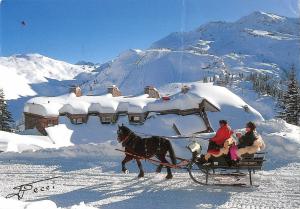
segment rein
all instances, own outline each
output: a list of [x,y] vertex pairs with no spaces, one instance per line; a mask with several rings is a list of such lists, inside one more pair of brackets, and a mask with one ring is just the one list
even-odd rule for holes
[[134,132],[137,134],[147,137],[147,136],[150,137],[155,136],[163,138],[174,139],[179,139],[194,138],[206,140],[208,140],[212,137],[205,137],[198,135],[176,135],[170,136],[158,135],[154,135],[148,134],[141,132]]

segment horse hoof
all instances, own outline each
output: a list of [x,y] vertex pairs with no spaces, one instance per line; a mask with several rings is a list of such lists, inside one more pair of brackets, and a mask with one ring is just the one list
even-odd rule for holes
[[122,170],[124,174],[129,174],[129,170],[125,169],[126,170]]
[[161,173],[162,168],[161,170],[161,168],[157,168],[156,171],[156,173]]
[[144,173],[140,173],[138,176],[138,178],[140,178],[144,177]]
[[172,174],[168,174],[166,177],[166,179],[172,179],[173,177],[173,175]]

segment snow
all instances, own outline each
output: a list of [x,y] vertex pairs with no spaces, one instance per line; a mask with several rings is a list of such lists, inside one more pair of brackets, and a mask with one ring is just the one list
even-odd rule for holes
[[[44,208],[45,209],[64,209],[57,206],[53,201],[46,200],[29,202],[30,203],[11,199],[7,199],[3,197],[0,197],[0,209],[40,209]],[[78,205],[74,205],[69,209],[95,209],[94,207],[86,206],[83,201]]]
[[[255,120],[263,120],[263,117],[259,113],[237,96],[224,87],[216,86],[211,84],[199,83],[192,83],[190,85],[190,89],[186,94],[179,92],[170,96],[170,100],[166,101],[161,99],[149,98],[146,94],[134,97],[126,97],[122,96],[118,97],[112,97],[110,93],[102,96],[85,96],[77,97],[73,94],[60,96],[61,97],[39,97],[29,100],[24,107],[24,112],[32,113],[44,116],[57,116],[61,113],[80,114],[87,114],[90,112],[97,111],[100,113],[113,113],[126,111],[126,112],[131,113],[156,112],[168,110],[185,110],[199,108],[199,104],[205,99],[220,109],[222,106],[239,109],[241,113],[243,108],[248,105],[250,111],[246,114],[252,114]],[[208,111],[218,111],[213,109],[208,108]]]
[[[191,95],[195,95],[199,98],[205,98],[218,108],[220,109],[220,112],[207,112],[208,116],[213,128],[218,128],[218,122],[220,119],[224,119],[228,120],[233,129],[239,128],[245,124],[249,121],[263,121],[264,117],[257,110],[252,107],[252,102],[255,106],[258,104],[253,101],[253,91],[244,88],[242,92],[232,88],[231,90],[224,87],[218,86],[211,83],[204,83],[193,82],[189,83],[177,83],[167,84],[159,88],[159,91],[163,94],[168,94],[166,93],[177,95],[182,85],[186,85],[191,86],[190,91],[189,91]],[[246,105],[248,107],[248,111],[245,110]],[[245,96],[249,93],[249,97]],[[271,116],[267,115],[268,119]],[[247,103],[243,100],[246,99]],[[273,115],[273,108],[272,113]]]
[[8,57],[0,57],[0,82],[6,96],[6,99],[17,99],[22,96],[33,96],[37,94],[34,87],[33,89],[31,84],[46,82],[50,79],[55,79],[59,81],[64,80],[73,79],[77,76],[82,73],[86,73],[91,72],[92,68],[90,68],[83,66],[74,65],[61,61],[56,60],[43,56],[39,54],[29,54],[25,55],[16,55]]
[[[102,125],[97,116],[91,116],[86,124],[73,125],[67,117],[59,117],[59,125],[47,128],[48,136],[33,135],[34,131],[26,132],[27,136],[0,131],[0,161],[0,208],[50,208],[89,209],[96,208],[167,208],[300,208],[300,137],[300,128],[274,118],[274,100],[267,96],[261,96],[253,91],[250,83],[246,81],[235,81],[227,88],[195,82],[212,75],[223,76],[225,72],[240,73],[262,72],[279,78],[284,76],[292,63],[299,69],[299,18],[289,18],[263,12],[255,12],[235,22],[215,22],[206,24],[191,32],[173,33],[153,44],[151,48],[146,50],[137,49],[125,51],[113,60],[105,63],[92,72],[93,68],[73,65],[36,54],[0,57],[0,82],[8,99],[18,99],[9,101],[16,117],[20,117],[23,105],[27,101],[25,111],[46,116],[57,116],[64,111],[72,113],[86,113],[93,111],[108,113],[123,111],[142,113],[149,110],[159,110],[171,108],[183,109],[196,107],[204,98],[220,109],[220,112],[208,112],[208,116],[213,128],[217,130],[219,119],[226,119],[235,131],[241,131],[247,121],[255,121],[258,132],[266,143],[266,160],[262,171],[257,171],[252,180],[260,187],[241,188],[229,187],[207,187],[193,184],[186,171],[174,170],[174,179],[168,181],[164,179],[165,174],[156,174],[154,165],[142,161],[146,172],[145,178],[137,180],[137,169],[135,163],[129,163],[128,167],[132,173],[125,175],[120,172],[120,163],[124,157],[123,153],[117,152],[114,148],[121,148],[116,139],[117,125],[123,123],[143,138],[149,135],[171,136],[178,135],[172,127],[174,123],[182,135],[190,135],[190,138],[170,138],[177,156],[189,159],[191,155],[184,147],[192,141],[198,141],[205,149],[212,134],[203,134],[193,139],[194,133],[206,129],[202,120],[198,115],[181,116],[175,115],[158,115],[152,112],[143,125],[130,125],[126,116],[120,116],[117,124]],[[36,193],[26,192],[22,201],[3,198],[13,191],[13,187],[29,182],[47,178],[52,176],[63,176],[53,182],[55,186],[54,190]],[[95,95],[103,94],[108,86],[115,84],[120,87],[123,94],[135,95],[139,96],[113,98],[109,95],[76,97],[72,94],[67,94],[68,85],[81,83],[86,94],[92,86],[91,93]],[[168,95],[172,100],[166,101],[146,98],[141,92],[146,85],[157,86],[161,95]],[[179,92],[184,84],[190,85],[190,90],[186,95]],[[226,183],[237,179],[218,179]],[[242,178],[239,182],[248,183],[248,179]],[[40,96],[28,101],[29,97]]]
[[77,65],[73,65],[62,61],[55,60],[39,54],[28,54],[24,55],[16,55],[9,57],[1,57],[0,59],[1,67],[4,66],[11,69],[17,69],[18,74],[24,76],[30,83],[47,82],[47,78],[59,80],[65,80],[72,79],[79,74],[83,72],[89,72],[88,68],[83,70],[81,66]]
[[53,142],[49,139],[50,138],[45,136],[27,135],[22,135],[1,131],[0,132],[0,139],[1,149],[2,151],[11,152],[20,152],[28,150],[37,150],[43,148],[54,148]]
[[[148,95],[143,95],[135,97],[114,97],[110,94],[99,96],[86,96],[76,97],[74,93],[55,97],[38,97],[30,99],[26,104],[24,108],[24,112],[32,113],[44,116],[57,116],[61,113],[80,114],[88,114],[88,112],[92,112],[96,111],[102,113],[114,113],[118,111],[126,111],[131,112],[136,110],[138,112],[144,112],[143,110],[146,104],[155,100],[152,98],[148,98]],[[36,108],[36,106],[40,106],[44,108]]]
[[[223,70],[221,61],[218,61],[216,56],[207,54],[199,54],[187,51],[179,51],[160,49],[150,49],[148,50],[143,50],[143,53],[137,53],[136,51],[130,50],[121,53],[110,65],[103,69],[90,81],[82,86],[83,91],[88,93],[91,85],[93,89],[92,92],[95,95],[103,94],[106,90],[107,87],[116,84],[124,95],[133,95],[140,94],[146,85],[158,87],[167,84],[165,83],[198,81],[206,75],[208,70],[209,70],[218,74],[222,74]],[[201,66],[205,67],[209,66],[207,70],[201,70]],[[97,83],[93,83],[96,79]]]
[[[184,33],[173,33],[166,37],[152,44],[151,48],[169,48],[175,50],[179,50],[183,48],[185,50],[195,49],[199,46],[199,41],[213,41],[208,45],[210,47],[206,53],[222,58],[231,53],[236,53],[243,56],[253,56],[256,62],[265,62],[278,65],[281,69],[280,76],[285,77],[283,69],[289,69],[292,64],[295,64],[298,69],[300,65],[299,58],[299,45],[298,45],[300,36],[299,29],[299,18],[292,18],[282,17],[273,14],[261,12],[254,12],[247,16],[246,16],[235,22],[230,23],[226,22],[212,22],[201,26],[196,30]],[[243,66],[253,65],[253,62],[246,62]],[[199,54],[204,52],[200,49]],[[224,61],[225,65],[227,65],[226,59]],[[181,40],[184,40],[183,44]]]
[[7,67],[3,66],[0,66],[0,88],[2,88],[6,97],[5,98],[9,100],[12,99],[16,99],[20,97],[21,96],[32,96],[36,95],[36,93],[28,84],[28,80],[22,76],[18,74],[16,69],[11,69]]
[[58,148],[66,146],[70,146],[74,144],[71,142],[72,130],[69,130],[63,123],[54,127],[50,127],[46,128],[46,133],[47,131],[48,136],[31,135],[23,135],[1,131],[0,132],[0,151],[9,152],[14,152],[35,151],[40,149],[53,148]]
[[73,131],[67,128],[65,124],[60,124],[53,127],[49,127],[45,129],[49,137],[53,142],[56,146],[60,147],[65,146],[70,146],[74,144],[71,142],[71,138]]
[[[63,176],[54,181],[55,186],[53,190],[43,193],[25,193],[23,202],[10,199],[0,198],[0,207],[11,201],[8,205],[16,205],[20,208],[25,208],[25,204],[36,204],[43,208],[48,205],[53,207],[70,208],[77,206],[84,200],[86,207],[105,208],[140,208],[142,204],[150,208],[246,208],[250,205],[254,208],[299,208],[300,204],[299,187],[300,177],[299,173],[300,167],[300,144],[299,140],[300,128],[287,124],[281,120],[270,120],[257,123],[258,131],[262,136],[267,145],[266,149],[267,155],[264,164],[263,171],[256,172],[253,177],[254,184],[260,187],[241,188],[231,187],[204,186],[196,185],[185,171],[175,170],[173,180],[164,180],[165,173],[155,174],[155,168],[152,164],[142,161],[146,172],[145,178],[137,179],[137,168],[135,163],[129,163],[128,167],[133,174],[120,174],[120,163],[123,158],[123,154],[113,150],[118,147],[116,141],[93,144],[85,144],[48,150],[40,150],[33,153],[27,152],[18,154],[12,153],[1,153],[0,158],[0,183],[1,189],[0,196],[5,196],[13,191],[12,188],[23,183],[46,178],[50,176]],[[183,147],[192,140],[196,140],[206,147],[207,141],[200,139],[171,139],[176,155],[180,157],[190,158],[191,154]],[[226,182],[235,180],[223,178],[218,181]],[[238,181],[248,183],[248,178],[243,178]],[[12,184],[5,184],[8,180]]]
[[75,144],[98,143],[104,143],[111,140],[116,141],[117,135],[117,126],[123,124],[130,128],[132,130],[136,132],[141,134],[142,136],[146,135],[173,136],[177,134],[173,128],[174,123],[180,131],[182,135],[190,135],[194,133],[206,130],[206,126],[203,121],[200,117],[196,115],[180,116],[169,114],[171,115],[154,115],[145,121],[143,125],[135,125],[129,124],[127,116],[120,116],[117,124],[101,124],[99,118],[96,116],[90,116],[87,124],[77,125],[72,124],[68,118],[64,117],[60,117],[59,123],[66,125],[68,129],[74,131],[71,137],[71,141]]
[[[141,94],[145,86],[150,85],[160,87],[168,83],[182,83],[202,80],[205,76],[208,77],[214,74],[221,76],[228,72],[237,74],[241,72],[245,73],[258,72],[266,73],[278,77],[286,78],[286,71],[293,63],[297,69],[300,65],[299,58],[299,18],[289,18],[262,12],[255,12],[234,22],[215,22],[206,24],[193,31],[187,32],[174,33],[152,44],[151,48],[144,50],[128,50],[122,53],[114,59],[99,66],[79,66],[52,59],[38,54],[18,55],[0,58],[0,77],[1,83],[5,82],[4,91],[8,99],[18,99],[9,101],[14,118],[18,120],[22,112],[23,105],[30,96],[55,96],[64,94],[68,92],[68,86],[80,84],[85,94],[90,93],[96,95],[105,93],[108,86],[115,84],[119,87],[124,95],[134,95]],[[21,86],[15,89],[13,83]],[[23,81],[15,82],[15,78]],[[13,75],[6,74],[8,70]]]

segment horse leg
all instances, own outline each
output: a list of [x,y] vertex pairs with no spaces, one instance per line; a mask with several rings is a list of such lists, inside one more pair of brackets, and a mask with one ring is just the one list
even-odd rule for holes
[[156,171],[156,173],[160,173],[163,167],[162,165],[158,165]]
[[[169,167],[167,167],[167,174],[166,179],[172,179],[173,177],[171,170],[171,168]],[[159,158],[162,163],[168,163],[168,164],[170,163],[166,160],[165,155],[160,155]],[[160,166],[162,166],[161,164]]]
[[137,164],[140,171],[139,176],[138,174],[138,178],[144,177],[144,173],[141,161],[138,159],[136,159]]
[[125,173],[129,173],[129,172],[125,166],[125,164],[133,159],[133,157],[128,155],[127,154],[122,162],[122,171]]

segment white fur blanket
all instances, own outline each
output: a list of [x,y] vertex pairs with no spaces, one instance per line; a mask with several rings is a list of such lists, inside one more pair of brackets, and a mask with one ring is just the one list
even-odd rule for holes
[[240,148],[237,153],[240,158],[243,154],[253,154],[264,149],[265,149],[265,144],[262,138],[261,137],[260,135],[254,142],[252,146],[247,146],[244,148]]

